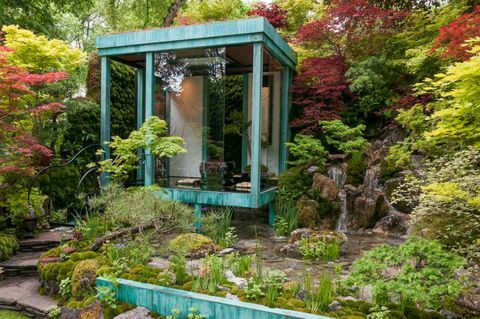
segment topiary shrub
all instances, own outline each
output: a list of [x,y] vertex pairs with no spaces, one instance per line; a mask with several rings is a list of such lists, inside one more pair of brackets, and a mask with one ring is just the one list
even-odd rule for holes
[[168,247],[169,251],[173,253],[193,257],[204,257],[210,253],[215,251],[215,246],[212,240],[208,237],[200,234],[194,233],[186,233],[178,236],[170,241]]
[[79,300],[92,294],[95,290],[95,283],[97,268],[97,261],[93,259],[90,259],[81,261],[76,267],[72,275],[71,286],[72,296],[78,300]]
[[10,258],[19,248],[19,246],[16,237],[13,235],[0,233],[0,259],[2,260],[6,260]]

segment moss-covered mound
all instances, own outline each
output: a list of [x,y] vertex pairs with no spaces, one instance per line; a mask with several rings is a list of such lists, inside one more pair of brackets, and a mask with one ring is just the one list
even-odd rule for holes
[[169,251],[173,253],[193,257],[204,257],[215,251],[215,246],[212,240],[208,237],[200,234],[194,233],[186,233],[178,236],[169,242]]
[[71,278],[71,291],[73,296],[77,299],[82,299],[82,298],[92,294],[95,290],[95,283],[97,268],[97,263],[95,259],[88,259],[82,261],[76,266]]
[[0,233],[0,260],[6,260],[10,258],[19,248],[19,245],[15,236],[7,234]]

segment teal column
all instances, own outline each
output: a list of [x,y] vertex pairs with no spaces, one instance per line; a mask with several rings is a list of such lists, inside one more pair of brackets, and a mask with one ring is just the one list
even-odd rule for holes
[[202,209],[202,205],[200,204],[194,204],[194,226],[197,232],[198,232],[201,226]]
[[275,222],[275,201],[273,201],[269,203],[269,226],[272,228]]
[[245,172],[245,169],[247,165],[248,159],[248,101],[248,90],[249,74],[244,72],[243,76],[242,97],[242,141],[241,173]]
[[252,135],[251,158],[251,194],[258,198],[260,192],[261,174],[261,163],[260,159],[261,155],[261,134],[262,112],[262,97],[263,63],[263,47],[262,43],[254,43],[253,48],[253,69],[252,92]]
[[[145,80],[145,120],[154,115],[155,89],[155,83],[154,60],[154,53],[148,52],[146,55]],[[145,150],[145,186],[154,185],[154,158],[149,149]]]
[[280,115],[280,127],[279,150],[279,174],[285,171],[287,167],[288,153],[285,143],[288,142],[289,120],[289,108],[290,74],[290,69],[286,66],[284,66],[284,70],[282,71],[281,82],[281,92]]
[[[100,143],[104,146],[105,150],[105,159],[110,159],[110,146],[105,142],[110,142],[111,137],[110,134],[110,122],[111,86],[111,60],[107,57],[101,57],[101,98],[100,102],[101,106],[101,116],[100,120],[101,124]],[[101,181],[102,187],[106,186],[109,182],[109,178],[108,173],[103,173],[101,177]]]
[[[144,121],[144,99],[145,77],[145,69],[136,69],[136,98],[137,120],[137,130],[141,127]],[[144,180],[144,172],[145,166],[142,162],[137,169],[137,180]],[[143,149],[138,149],[138,155],[141,159],[143,156]]]

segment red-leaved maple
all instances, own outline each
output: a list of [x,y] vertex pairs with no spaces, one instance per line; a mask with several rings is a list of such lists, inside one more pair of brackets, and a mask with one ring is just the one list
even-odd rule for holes
[[252,6],[253,8],[247,14],[250,16],[260,16],[264,17],[276,28],[283,28],[287,25],[286,12],[275,3],[256,2]]
[[[351,55],[368,54],[376,51],[378,47],[373,40],[380,36],[389,34],[399,23],[403,19],[409,14],[406,11],[383,9],[372,4],[366,0],[333,0],[330,5],[326,10],[322,18],[308,23],[300,28],[297,34],[297,40],[302,44],[314,49],[324,48],[330,48],[333,55],[347,57]],[[369,45],[363,45],[368,41]]]
[[301,129],[303,133],[315,133],[318,129],[318,122],[321,120],[329,120],[340,119],[342,110],[344,111],[346,102],[352,98],[345,76],[347,66],[344,59],[339,56],[331,56],[329,57],[322,57],[308,58],[303,61],[301,65],[299,75],[295,76],[292,92],[292,102],[294,118],[291,122],[291,127],[297,128]]
[[[57,102],[38,98],[39,94],[38,89],[47,84],[58,82],[67,78],[67,74],[63,72],[55,72],[40,74],[32,74],[19,67],[11,64],[7,56],[13,51],[5,46],[0,46],[0,143],[1,147],[0,158],[0,177],[12,173],[18,173],[22,175],[31,175],[36,167],[52,156],[52,150],[40,144],[32,133],[28,123],[36,119],[34,118],[61,111],[63,106]],[[38,105],[31,101],[43,101]]]
[[458,61],[464,61],[469,59],[472,55],[469,51],[472,47],[465,41],[469,39],[480,36],[480,5],[475,7],[473,12],[461,16],[454,20],[449,24],[439,29],[439,34],[436,38],[432,47],[431,53],[440,52],[440,58],[449,58]]

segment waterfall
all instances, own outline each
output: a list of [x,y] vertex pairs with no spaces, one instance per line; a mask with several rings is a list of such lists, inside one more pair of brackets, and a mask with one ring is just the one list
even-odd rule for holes
[[347,176],[345,171],[346,171],[342,166],[332,165],[328,167],[328,171],[327,173],[329,178],[336,182],[337,187],[341,189],[345,184]]
[[342,232],[348,232],[347,225],[347,219],[348,215],[347,204],[347,193],[343,188],[346,182],[347,177],[345,164],[340,165],[330,165],[328,168],[328,176],[335,182],[337,186],[340,190],[338,194],[338,200],[340,208],[340,215],[336,226],[336,230]]
[[365,170],[364,182],[364,186],[369,189],[374,189],[379,188],[380,180],[380,165],[376,165],[374,166],[368,167],[366,171]]
[[339,190],[338,198],[340,206],[340,214],[336,227],[336,231],[342,232],[346,232],[348,231],[347,224],[347,218],[348,214],[347,205],[347,195],[345,190],[343,189]]

